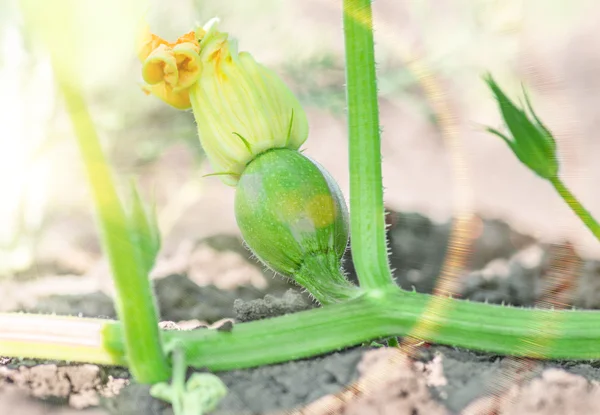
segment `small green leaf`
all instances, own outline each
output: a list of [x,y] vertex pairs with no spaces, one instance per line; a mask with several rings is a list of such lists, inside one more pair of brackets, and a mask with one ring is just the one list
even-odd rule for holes
[[535,120],[538,124],[548,136],[551,140],[553,142],[555,141],[554,140],[550,131],[549,130],[543,123],[539,118],[533,108],[528,94],[524,86],[522,86],[523,96],[524,94],[525,101],[527,108]]
[[292,108],[290,121],[287,134],[286,141],[286,147],[288,146],[292,134],[292,130],[294,117],[294,113],[293,108]]
[[512,137],[507,136],[492,128],[487,128],[487,131],[503,139],[522,163],[542,178],[551,179],[558,174],[558,164],[556,154],[556,144],[553,136],[534,111],[528,95],[523,88],[524,105],[531,115],[531,119],[524,109],[518,107],[511,101],[494,80],[491,75],[487,74],[484,79],[496,98],[504,122]]
[[214,410],[227,393],[227,389],[224,383],[215,375],[207,373],[193,373],[186,383],[186,392],[184,396],[184,408],[190,415],[195,414],[203,414]]
[[212,173],[206,174],[202,176],[203,178],[206,177],[219,176],[223,176],[227,175],[235,177],[237,180],[240,176],[240,175],[236,173],[230,172],[214,172],[216,173]]
[[150,209],[142,200],[134,183],[132,182],[130,188],[130,205],[127,219],[128,225],[137,255],[137,259],[140,267],[146,275],[148,274],[153,266],[161,243],[156,214],[154,204]]
[[186,357],[184,345],[181,341],[170,342],[165,343],[165,351],[170,353],[172,358],[172,379],[170,384],[165,382],[158,383],[152,386],[149,393],[155,398],[171,403],[173,409],[174,415],[201,415],[206,414],[215,409],[218,404],[227,393],[227,389],[223,382],[215,375],[208,373],[193,373],[187,381],[185,381],[186,373],[188,367]]
[[151,396],[169,403],[173,406],[174,415],[202,415],[207,414],[215,409],[220,401],[227,395],[227,389],[225,385],[217,376],[207,373],[194,373],[190,377],[182,390],[174,385],[164,382],[158,383],[153,385],[150,390]]
[[250,144],[248,140],[246,139],[240,134],[236,132],[231,133],[233,134],[239,138],[243,143],[251,155],[253,152]]

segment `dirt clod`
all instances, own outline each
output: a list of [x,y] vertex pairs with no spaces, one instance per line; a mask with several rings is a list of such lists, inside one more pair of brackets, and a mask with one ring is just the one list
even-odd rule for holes
[[405,356],[398,349],[390,348],[383,348],[378,350],[369,351],[364,354],[358,366],[360,377],[354,384],[348,386],[346,390],[334,396],[327,396],[309,405],[298,413],[298,415],[369,415],[373,414],[382,415],[429,415],[448,414],[447,410],[433,399],[428,388],[427,371],[423,365],[416,365]]
[[598,413],[598,403],[600,399],[600,384],[595,381],[590,382],[584,378],[559,369],[547,369],[538,377],[522,386],[514,385],[503,395],[494,397],[490,396],[477,400],[467,407],[463,413],[465,415],[484,415],[491,414],[514,415],[526,414],[535,415],[567,415],[590,414]]
[[308,303],[298,291],[291,289],[286,291],[281,299],[269,294],[265,295],[264,299],[258,299],[250,301],[244,301],[240,299],[236,299],[233,306],[238,321],[243,322],[263,319],[301,311],[314,307],[314,304]]
[[98,366],[88,364],[72,366],[58,366],[54,364],[43,364],[29,367],[21,366],[15,368],[11,368],[4,366],[0,366],[0,384],[11,384],[35,397],[61,402],[67,402],[70,406],[80,409],[99,405],[99,395],[107,384],[107,378]]
[[72,408],[81,409],[96,406],[100,403],[100,396],[115,396],[127,381],[123,379],[116,379],[108,375],[98,366],[89,364],[68,366],[59,366],[55,364],[40,364],[32,366],[21,365],[13,368],[6,366],[0,366],[0,390],[10,387],[15,387],[19,390],[37,398],[59,403],[68,403]]
[[229,291],[223,291],[213,286],[199,286],[184,275],[175,274],[155,281],[155,287],[162,318],[166,320],[176,321],[196,319],[210,323],[226,318],[234,317],[232,306],[235,299],[251,300],[263,297],[264,293],[253,287],[247,286],[241,286]]

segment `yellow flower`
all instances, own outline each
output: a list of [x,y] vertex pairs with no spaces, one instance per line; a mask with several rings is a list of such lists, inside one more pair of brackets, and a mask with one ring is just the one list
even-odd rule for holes
[[175,42],[171,43],[151,33],[146,27],[139,42],[138,51],[138,58],[143,62],[142,77],[147,84],[142,87],[146,93],[155,95],[174,107],[181,109],[187,109],[191,107],[188,88],[193,85],[200,75],[199,44],[198,34],[202,36],[203,32],[190,32],[182,36]]
[[187,108],[191,105],[196,121],[200,141],[215,172],[226,184],[235,185],[247,164],[260,154],[272,148],[288,148],[296,150],[303,144],[308,135],[308,125],[305,113],[294,95],[276,74],[259,63],[247,52],[238,53],[235,42],[229,39],[229,34],[217,31],[217,19],[213,19],[203,28],[195,32],[196,44],[189,42],[189,33],[172,45],[153,35],[146,37],[146,41],[140,49],[140,58],[144,61],[143,76],[148,85],[147,91],[179,108]]

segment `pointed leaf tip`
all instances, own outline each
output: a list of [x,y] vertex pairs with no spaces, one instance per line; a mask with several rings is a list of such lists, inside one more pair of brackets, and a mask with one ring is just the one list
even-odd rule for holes
[[132,240],[134,241],[134,248],[136,248],[139,265],[145,274],[149,273],[154,264],[158,252],[160,248],[160,233],[158,227],[158,223],[154,207],[150,208],[145,204],[133,180],[130,185],[130,197],[128,217],[127,218]]
[[492,128],[486,128],[487,131],[502,138],[511,148],[520,161],[539,176],[548,179],[554,177],[558,171],[558,163],[556,157],[556,147],[554,139],[548,128],[542,122],[535,112],[526,90],[522,86],[524,99],[520,101],[522,109],[515,105],[501,89],[489,73],[483,77],[495,96],[504,122],[511,134],[513,139]]

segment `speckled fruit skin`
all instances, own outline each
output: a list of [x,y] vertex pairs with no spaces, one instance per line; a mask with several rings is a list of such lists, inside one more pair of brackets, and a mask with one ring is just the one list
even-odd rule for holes
[[273,270],[287,276],[292,276],[299,271],[308,257],[323,256],[340,261],[348,243],[348,211],[340,189],[330,175],[318,164],[295,150],[280,148],[270,150],[260,155],[248,164],[241,176],[237,187],[235,199],[235,211],[237,222],[246,243],[256,256]]

